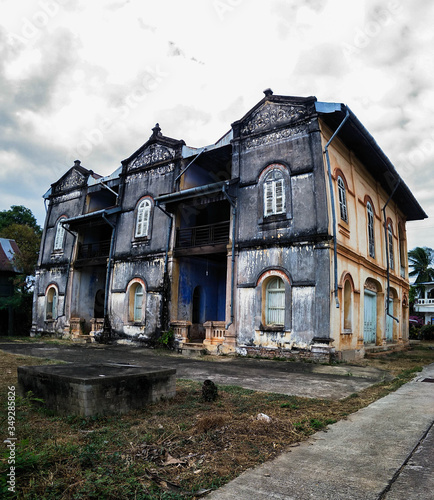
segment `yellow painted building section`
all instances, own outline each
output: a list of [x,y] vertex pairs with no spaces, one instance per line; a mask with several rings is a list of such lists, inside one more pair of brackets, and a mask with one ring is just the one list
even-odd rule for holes
[[[330,160],[336,217],[337,252],[338,260],[338,294],[339,308],[336,307],[334,292],[333,244],[330,245],[330,256],[332,284],[331,296],[331,329],[330,336],[334,339],[333,346],[336,351],[352,350],[362,357],[368,347],[397,344],[402,346],[408,343],[408,300],[407,249],[404,214],[400,211],[394,201],[390,201],[386,208],[387,228],[391,228],[391,236],[388,229],[388,240],[392,245],[389,254],[394,263],[390,267],[390,307],[389,311],[398,321],[386,316],[387,278],[387,265],[385,231],[385,222],[382,211],[389,198],[383,186],[373,178],[351,150],[342,143],[337,135],[328,147]],[[368,202],[373,208],[373,234],[375,255],[371,256],[369,250],[369,227]],[[332,131],[320,121],[323,148],[332,135]],[[341,210],[342,201],[342,189],[340,200],[339,186],[342,182],[344,186],[347,220],[345,220],[345,210]],[[328,191],[330,233],[333,235],[331,197]],[[369,328],[369,307],[374,310],[376,305],[376,320]],[[327,190],[329,191],[328,171],[326,161],[324,156],[324,174],[327,179]],[[370,327],[372,328],[372,338],[367,334]]]

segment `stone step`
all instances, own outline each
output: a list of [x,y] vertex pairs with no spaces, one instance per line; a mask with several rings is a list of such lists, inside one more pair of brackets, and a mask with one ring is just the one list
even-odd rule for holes
[[206,355],[208,352],[206,348],[204,347],[202,343],[185,343],[187,344],[182,344],[182,346],[177,350],[183,355],[184,355],[192,357],[198,357]]

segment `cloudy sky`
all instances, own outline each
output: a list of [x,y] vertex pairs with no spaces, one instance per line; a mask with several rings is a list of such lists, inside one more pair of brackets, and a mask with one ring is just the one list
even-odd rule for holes
[[434,2],[427,0],[224,0],[0,0],[0,211],[14,205],[25,205],[33,211],[42,226],[44,218],[43,193],[79,158],[84,166],[103,175],[110,174],[127,157],[147,140],[155,123],[159,122],[164,135],[184,140],[190,146],[200,147],[214,142],[263,97],[262,91],[270,86],[275,94],[304,96],[315,95],[319,100],[343,102],[351,108],[387,154],[431,219],[408,224],[409,248],[434,245]]

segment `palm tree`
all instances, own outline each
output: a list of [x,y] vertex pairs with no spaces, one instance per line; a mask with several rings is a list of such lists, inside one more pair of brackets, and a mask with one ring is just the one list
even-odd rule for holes
[[409,266],[414,269],[409,273],[409,277],[416,277],[415,284],[427,282],[434,281],[434,268],[430,267],[434,262],[434,250],[430,248],[424,247],[416,247],[408,253]]

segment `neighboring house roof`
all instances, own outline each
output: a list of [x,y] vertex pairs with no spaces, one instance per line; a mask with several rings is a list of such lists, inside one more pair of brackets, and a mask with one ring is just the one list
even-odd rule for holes
[[5,271],[10,272],[19,272],[19,269],[16,267],[14,259],[15,255],[19,253],[19,250],[15,240],[0,238],[0,273]]

